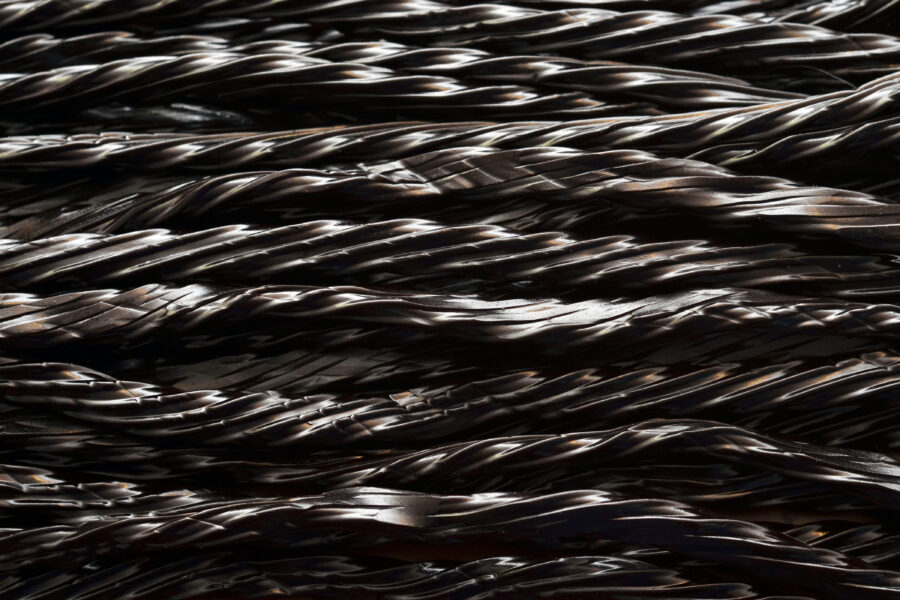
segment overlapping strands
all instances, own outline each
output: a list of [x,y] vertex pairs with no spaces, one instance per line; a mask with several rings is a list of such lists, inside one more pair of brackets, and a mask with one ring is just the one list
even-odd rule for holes
[[465,600],[512,599],[854,600],[900,598],[900,2],[896,0],[510,0],[493,4],[456,0],[36,0],[0,3],[0,597],[14,600],[299,599]]

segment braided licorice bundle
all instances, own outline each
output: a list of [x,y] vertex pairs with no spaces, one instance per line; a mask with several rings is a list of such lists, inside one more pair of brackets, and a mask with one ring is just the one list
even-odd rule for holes
[[467,0],[29,0],[0,3],[0,595],[14,600],[264,598],[439,600],[621,598],[786,600],[894,598],[900,593],[898,378],[898,157],[900,6],[896,0],[502,0],[494,4]]
[[[476,225],[443,226],[434,222],[409,219],[361,224],[320,221],[281,227],[256,229],[244,226],[228,226],[178,235],[164,230],[147,230],[109,236],[84,234],[45,238],[37,242],[0,244],[0,275],[19,290],[40,289],[64,282],[97,284],[164,277],[169,280],[229,280],[242,277],[261,281],[286,280],[298,274],[317,275],[334,281],[351,280],[367,284],[391,284],[417,288],[450,287],[469,280],[475,289],[490,289],[498,283],[552,290],[558,296],[589,286],[593,295],[602,295],[602,285],[613,283],[623,291],[720,284],[812,290],[818,288],[827,295],[853,297],[890,297],[900,286],[900,271],[884,261],[853,255],[824,256],[803,254],[786,244],[730,247],[696,241],[645,243],[627,235],[578,240],[556,232],[524,234],[498,226]],[[147,218],[150,207],[144,207],[140,217]]]

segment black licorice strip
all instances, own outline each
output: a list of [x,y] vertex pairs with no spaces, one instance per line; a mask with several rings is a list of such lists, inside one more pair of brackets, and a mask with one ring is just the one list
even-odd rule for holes
[[369,0],[298,2],[291,0],[187,0],[102,0],[74,6],[64,0],[40,0],[0,7],[0,30],[13,31],[48,30],[89,27],[107,23],[127,22],[139,25],[143,22],[158,22],[178,25],[191,24],[205,17],[266,17],[270,16],[303,18],[313,14],[325,15],[340,14],[349,9],[351,14],[361,15],[371,13],[383,16],[404,14],[413,11],[441,8],[445,5],[429,0]]
[[[333,280],[396,285],[422,289],[467,279],[489,288],[489,283],[518,284],[524,289],[550,290],[559,298],[566,290],[588,288],[594,297],[676,286],[794,287],[808,293],[818,289],[827,295],[855,298],[888,297],[900,289],[900,272],[885,260],[859,255],[822,256],[802,253],[786,244],[732,247],[691,240],[647,244],[627,235],[584,240],[553,232],[523,234],[497,226],[446,226],[433,222],[410,219],[363,224],[322,221],[272,228],[229,226],[178,235],[164,230],[147,230],[110,236],[79,234],[19,243],[0,243],[0,277],[19,290],[45,289],[59,284],[92,285],[129,281],[269,281],[305,274],[321,274]],[[153,220],[153,205],[135,214],[140,218]]]
[[[854,0],[838,3],[822,0],[795,7],[787,6],[771,15],[779,21],[806,23],[842,31],[897,33],[899,0]],[[753,18],[771,18],[767,13],[750,13]]]
[[900,538],[885,531],[881,525],[872,523],[863,525],[838,521],[813,523],[785,531],[788,535],[811,545],[836,549],[853,554],[873,564],[887,564],[894,568],[900,563],[897,559],[900,554]]
[[406,327],[432,335],[486,344],[517,342],[551,350],[561,344],[567,347],[590,346],[659,344],[679,335],[710,336],[726,328],[769,331],[786,337],[811,330],[820,333],[894,340],[898,334],[900,308],[890,304],[871,304],[780,295],[755,290],[707,289],[646,298],[641,300],[568,302],[522,299],[486,301],[474,297],[393,292],[357,287],[266,286],[249,288],[227,288],[199,285],[181,287],[152,284],[128,290],[102,289],[45,296],[21,293],[0,294],[0,337],[26,348],[88,342],[104,345],[141,337],[188,333],[195,329],[257,321],[284,328],[285,336],[321,321],[359,325],[371,324],[389,327]]
[[[352,456],[340,451],[277,450],[246,446],[168,446],[60,417],[3,407],[0,434],[5,451],[0,460],[24,462],[29,470],[48,469],[56,477],[77,477],[85,490],[112,479],[140,482],[147,492],[134,498],[138,502],[188,504],[200,499],[250,498],[268,494],[319,493],[330,488],[351,486],[359,478],[389,482],[400,476],[396,471],[384,467],[408,454],[398,450],[357,450]],[[795,453],[794,464],[812,469],[802,475],[764,467],[738,452],[720,453],[728,459],[710,462],[692,442],[687,431],[684,439],[676,436],[673,444],[631,457],[613,456],[579,460],[577,454],[545,463],[538,460],[527,475],[508,469],[489,474],[474,470],[463,484],[456,479],[444,480],[430,469],[406,478],[405,488],[418,491],[487,492],[507,491],[516,484],[532,493],[558,492],[590,485],[604,490],[640,496],[672,499],[715,510],[718,514],[795,526],[823,520],[842,519],[857,523],[887,522],[892,501],[890,476],[870,476],[858,486],[852,479],[834,482],[827,461],[821,461],[815,448]],[[45,517],[61,524],[97,520],[97,515],[130,512],[115,505],[78,514],[63,505]],[[714,423],[698,422],[707,433],[705,441],[718,440],[713,430],[730,428]],[[839,473],[853,473],[855,468],[840,464],[842,449],[824,449],[837,460]],[[770,437],[755,435],[753,439],[767,448],[788,448]],[[200,490],[160,498],[151,490]],[[483,446],[511,441],[513,449],[518,438],[482,439]],[[635,427],[665,429],[670,422],[652,421]],[[564,470],[567,465],[576,469],[589,467],[587,474]],[[694,452],[672,457],[672,448]],[[895,463],[886,461],[880,466],[887,474]],[[441,464],[453,462],[452,454],[441,458]],[[878,455],[864,452],[857,461]],[[28,510],[27,501],[19,507]]]
[[159,37],[141,37],[126,31],[105,31],[96,33],[65,37],[55,36],[45,33],[30,34],[0,42],[0,69],[6,72],[17,73],[31,72],[78,64],[96,64],[144,55],[154,56],[217,51],[227,49],[227,40],[213,36],[189,35],[178,35]]
[[693,71],[602,61],[591,61],[551,56],[494,54],[470,48],[419,47],[387,42],[359,42],[355,43],[311,45],[305,53],[334,60],[388,66],[406,71],[449,75],[494,82],[525,83],[536,86],[583,91],[601,98],[627,97],[654,103],[679,112],[704,108],[750,105],[802,97],[797,93],[755,87],[738,79]]
[[[765,22],[785,21],[795,23],[805,23],[834,29],[840,31],[879,32],[895,34],[896,18],[898,0],[844,0],[837,2],[829,0],[816,1],[774,0],[718,0],[713,2],[698,0],[505,0],[503,4],[516,4],[528,7],[561,9],[576,8],[601,8],[620,11],[635,10],[662,10],[697,15],[710,15],[723,14],[742,15],[750,19]],[[473,0],[448,0],[453,3],[463,5],[480,3]]]
[[[893,337],[837,327],[824,330],[817,326],[790,328],[783,322],[773,326],[747,323],[745,327],[719,327],[698,335],[680,335],[681,325],[673,330],[659,329],[660,337],[643,339],[637,335],[625,344],[590,343],[541,345],[541,336],[495,344],[488,338],[476,343],[463,332],[431,328],[415,322],[384,324],[344,318],[285,320],[284,315],[269,315],[251,319],[237,319],[224,330],[219,319],[201,322],[179,334],[179,345],[172,346],[168,328],[156,328],[146,334],[114,342],[112,336],[84,342],[63,336],[52,343],[40,345],[35,338],[17,342],[16,356],[33,361],[48,360],[88,364],[136,374],[138,379],[155,368],[175,367],[182,362],[205,362],[238,351],[251,356],[283,355],[299,348],[325,353],[388,350],[402,361],[413,360],[413,371],[422,367],[419,358],[449,362],[453,367],[437,374],[449,378],[455,372],[527,369],[558,368],[561,363],[573,368],[595,368],[599,360],[615,369],[636,369],[678,365],[747,362],[757,365],[827,357],[847,357],[890,349]],[[396,369],[386,364],[386,373],[402,374],[404,365]],[[697,318],[711,326],[717,321],[704,315]],[[796,303],[796,296],[779,296]],[[352,387],[356,376],[345,382]],[[415,383],[407,382],[404,387],[415,387]],[[555,334],[547,332],[546,342]],[[509,348],[517,352],[497,352]],[[524,356],[517,350],[528,348]],[[693,319],[683,326],[686,331]],[[603,342],[613,342],[608,336]]]
[[[887,118],[897,114],[900,76],[892,74],[852,90],[749,106],[675,115],[612,117],[592,120],[489,123],[481,122],[462,123],[404,124],[385,123],[366,126],[309,129],[261,134],[228,134],[207,136],[103,134],[71,136],[23,136],[0,139],[0,167],[139,165],[144,169],[180,166],[198,168],[222,168],[250,164],[299,166],[317,160],[348,158],[397,158],[432,149],[471,145],[510,148],[543,145],[568,146],[584,150],[618,147],[633,149],[658,150],[687,155],[709,147],[729,143],[776,141],[790,136]],[[158,59],[192,61],[190,55],[176,59]],[[18,85],[12,79],[6,86]]]
[[443,48],[422,48],[387,42],[373,42],[332,44],[283,40],[263,41],[230,47],[226,39],[210,36],[172,36],[164,38],[143,38],[126,33],[112,31],[67,38],[36,34],[14,39],[1,44],[0,68],[15,72],[42,70],[66,65],[95,64],[139,56],[143,53],[169,56],[219,51],[252,56],[260,54],[286,56],[293,55],[323,58],[333,62],[374,65],[406,72],[479,80],[494,84],[526,85],[588,92],[600,99],[625,97],[681,110],[748,105],[802,97],[795,93],[757,88],[738,79],[701,72],[601,61],[593,61],[538,55],[522,56],[494,55],[480,50],[449,47]]
[[[292,3],[286,2],[237,3],[233,2],[157,2],[128,3],[126,11],[121,0],[104,0],[78,10],[59,0],[51,0],[23,5],[15,4],[0,12],[0,30],[21,32],[46,31],[68,26],[110,24],[128,18],[163,18],[177,23],[180,16],[204,14],[232,17],[244,15],[290,17],[330,26],[372,29],[370,37],[387,36],[459,45],[483,42],[486,47],[517,49],[526,46],[535,51],[573,52],[592,57],[620,59],[626,57],[636,62],[699,63],[711,71],[747,66],[761,75],[775,66],[800,66],[824,69],[839,77],[855,76],[870,77],[890,72],[900,50],[898,39],[886,35],[842,34],[817,27],[789,22],[773,24],[733,15],[690,16],[658,11],[618,12],[585,7],[556,11],[502,4],[453,7],[448,4],[426,0]],[[633,39],[631,29],[642,27],[642,36]]]
[[[610,462],[639,460],[643,453],[662,456],[669,452],[682,457],[700,451],[706,456],[748,464],[841,488],[845,481],[852,492],[894,509],[900,501],[895,494],[900,467],[886,456],[869,453],[847,456],[842,450],[794,444],[715,422],[693,421],[650,421],[613,430],[574,434],[519,436],[467,442],[371,460],[327,459],[319,466],[313,461],[294,475],[283,474],[283,481],[336,485],[409,485],[439,472],[440,485],[460,486],[488,477],[504,489],[527,489],[528,482],[541,468],[567,472]],[[341,448],[353,440],[401,443],[404,435],[426,440],[466,430],[461,421],[486,420],[484,408],[471,407],[463,392],[454,407],[420,412],[406,408],[410,401],[341,398],[330,396],[288,398],[270,393],[239,394],[220,392],[166,394],[147,384],[92,380],[90,372],[66,371],[73,381],[27,381],[29,371],[45,377],[40,366],[24,365],[16,378],[25,381],[0,388],[14,401],[59,410],[82,420],[149,437],[183,438],[187,443],[278,448],[295,444]],[[493,407],[503,417],[527,414],[527,408],[514,405]],[[553,406],[553,397],[532,399],[539,407]],[[556,399],[564,412],[592,413],[588,410],[577,411]],[[6,378],[17,369],[13,366],[0,372]],[[640,402],[641,392],[639,387],[633,402]],[[745,412],[763,412],[758,406]],[[679,414],[674,405],[669,414]]]
[[[885,177],[891,177],[899,160],[900,118],[893,117],[870,122],[833,128],[823,131],[791,135],[776,141],[759,143],[751,142],[715,145],[693,154],[692,158],[712,162],[744,172],[754,173],[773,172],[800,172],[809,177],[807,171],[813,170],[838,171],[834,175],[839,175],[873,169],[868,179],[874,184],[882,182]],[[864,158],[863,164],[855,163],[853,158]]]
[[451,112],[478,111],[489,117],[585,116],[617,112],[621,107],[594,100],[579,92],[541,93],[523,86],[470,84],[448,77],[436,75],[409,75],[386,68],[352,63],[337,63],[315,58],[285,54],[248,55],[229,52],[207,52],[172,56],[146,56],[93,65],[79,65],[23,75],[8,74],[0,79],[0,107],[19,117],[33,110],[43,111],[63,103],[68,107],[95,105],[100,100],[140,98],[145,101],[180,100],[208,97],[224,102],[247,102],[262,95],[308,106],[327,100],[331,104],[363,105],[367,111],[377,109],[413,113],[438,109]]
[[0,464],[0,507],[4,513],[0,517],[0,527],[17,527],[16,520],[23,518],[72,525],[111,516],[125,517],[130,514],[149,513],[208,502],[213,495],[184,489],[159,492],[123,481],[68,481],[52,470],[15,464]]
[[275,599],[296,594],[304,598],[333,599],[378,597],[395,600],[413,595],[424,600],[473,599],[489,592],[498,598],[555,597],[590,600],[598,595],[615,594],[616,598],[722,600],[738,597],[750,600],[761,597],[751,586],[739,581],[697,584],[672,570],[659,568],[647,562],[612,556],[584,556],[543,559],[528,559],[513,557],[489,558],[458,564],[449,561],[407,562],[358,556],[286,556],[282,553],[257,551],[253,556],[221,552],[202,554],[196,557],[162,561],[155,556],[112,564],[102,561],[98,573],[81,573],[74,569],[56,571],[53,579],[38,577],[8,584],[0,590],[11,592],[26,588],[36,598],[54,597],[53,593],[63,587],[87,600],[101,599],[111,587],[130,598],[145,599],[176,593],[178,598],[207,598],[212,594],[235,594],[246,597]]
[[[242,376],[233,367],[228,375],[235,383],[224,389],[181,389],[137,381],[124,381],[72,363],[12,364],[0,366],[0,388],[8,401],[58,410],[82,421],[111,424],[139,435],[183,438],[191,443],[331,447],[402,444],[409,440],[451,440],[472,435],[471,431],[519,432],[527,422],[533,431],[564,432],[574,427],[593,429],[655,417],[711,419],[778,435],[792,435],[821,444],[862,446],[896,452],[900,437],[890,426],[900,408],[893,399],[900,360],[894,355],[877,353],[832,364],[794,362],[757,368],[737,364],[700,368],[681,373],[672,368],[648,368],[622,373],[600,369],[555,372],[460,373],[467,383],[448,385],[439,381],[413,389],[398,388],[381,394],[360,392],[330,393],[328,385],[316,381],[321,372],[312,369],[309,384],[296,383],[281,393],[266,386],[285,386],[270,370],[267,379],[255,384],[250,379],[254,364],[249,359],[240,364],[251,373]],[[303,364],[294,358],[295,375],[302,375]]]
[[150,370],[153,380],[177,390],[189,392],[220,387],[255,392],[275,391],[290,395],[302,395],[321,392],[332,393],[358,393],[362,390],[377,390],[386,394],[413,381],[422,386],[440,386],[461,378],[468,378],[478,370],[455,364],[448,357],[423,353],[412,355],[396,349],[380,348],[372,349],[358,346],[354,348],[337,351],[297,349],[275,354],[246,352],[232,355],[217,355],[213,359],[204,361],[194,357],[184,362],[153,363],[129,369],[130,377],[142,377]]
[[[835,238],[857,245],[890,252],[900,246],[895,230],[898,205],[859,192],[801,185],[774,177],[742,176],[707,163],[663,158],[637,151],[582,152],[570,148],[540,147],[506,151],[483,148],[457,148],[418,155],[401,161],[346,171],[310,170],[240,174],[187,182],[157,194],[135,194],[54,217],[30,217],[14,223],[3,232],[5,237],[27,239],[79,231],[113,232],[132,227],[143,228],[164,223],[168,216],[187,209],[199,215],[224,201],[236,205],[295,199],[305,193],[329,197],[348,195],[375,200],[374,205],[390,201],[415,202],[416,216],[444,218],[454,210],[445,202],[436,203],[437,215],[430,209],[431,199],[447,196],[477,207],[490,197],[489,209],[496,209],[496,201],[533,196],[556,203],[590,202],[586,212],[605,217],[637,214],[656,217],[663,211],[700,217],[709,224],[727,226],[754,225],[809,236]],[[500,224],[517,227],[500,216]],[[165,150],[175,150],[180,144],[176,142]],[[103,150],[103,145],[88,147]]]
[[[529,490],[547,473],[549,481],[571,478],[587,482],[600,475],[604,465],[619,466],[626,472],[640,464],[645,457],[652,457],[652,466],[645,478],[665,476],[659,471],[667,464],[677,465],[693,456],[702,456],[704,460],[758,468],[766,472],[815,483],[855,496],[892,510],[900,504],[897,485],[900,480],[900,464],[884,455],[860,451],[851,455],[842,450],[794,443],[711,421],[690,421],[657,419],[610,430],[568,434],[511,436],[434,446],[426,450],[388,453],[383,457],[325,457],[319,460],[312,458],[295,474],[285,474],[282,481],[302,484],[308,481],[331,488],[361,485],[387,485],[407,488],[451,491],[474,487],[485,480],[495,490]],[[723,489],[711,491],[727,498],[728,485],[719,483]],[[688,482],[688,477],[673,477]]]
[[[691,68],[699,63],[706,70],[731,75],[736,71],[760,81],[777,80],[777,69],[818,69],[835,78],[857,78],[863,81],[891,72],[900,48],[898,38],[889,35],[840,33],[813,26],[788,22],[770,23],[734,15],[684,15],[661,11],[620,12],[588,8],[579,8],[553,11],[499,4],[480,5],[428,10],[403,15],[309,16],[312,22],[327,18],[339,28],[349,27],[367,36],[418,42],[422,45],[447,44],[517,52],[523,49],[583,57],[658,63]],[[793,77],[794,84],[803,82],[803,78]]]
[[[639,43],[633,52],[651,51],[655,60],[677,58],[675,53],[665,51],[666,33],[680,42],[706,25],[715,39],[711,44],[698,35],[706,44],[707,56],[702,55],[703,46],[686,53],[692,60],[709,59],[709,44],[727,48],[729,36],[741,43],[734,48],[743,62],[752,56],[746,50],[746,38],[763,42],[755,49],[768,65],[779,60],[791,64],[791,44],[801,44],[802,64],[822,68],[823,64],[837,71],[852,69],[853,55],[864,73],[878,51],[889,52],[880,66],[882,72],[889,70],[890,52],[896,52],[895,43],[889,36],[845,35],[791,22],[796,20],[839,26],[853,26],[860,21],[840,21],[841,14],[820,17],[821,9],[806,7],[807,12],[782,15],[789,22],[778,28],[757,18],[742,18],[735,16],[694,17],[661,12],[618,13],[575,6],[578,16],[566,14],[574,11],[541,11],[534,8],[505,5],[459,8],[475,23],[498,16],[525,21],[534,15],[565,20],[575,18],[582,22],[603,18],[622,21],[619,32],[635,18],[657,17],[664,37],[646,50]],[[425,0],[393,1],[369,0],[347,3],[321,2],[296,4],[284,2],[237,3],[233,2],[158,2],[124,3],[120,0],[104,0],[75,8],[59,0],[45,0],[36,2],[16,3],[0,11],[0,30],[29,32],[119,23],[130,17],[167,20],[177,25],[180,19],[205,15],[237,16],[248,13],[257,17],[271,16],[317,19],[325,23],[358,19],[397,26],[417,12],[432,20],[436,14],[451,12],[451,5]],[[862,6],[863,18],[875,20],[878,13],[890,11],[892,2],[885,7]],[[822,45],[820,57],[810,52],[810,44]],[[617,30],[614,24],[609,32],[606,27],[600,30],[614,38]],[[634,6],[611,6],[615,8],[646,8],[644,3]],[[843,12],[860,12],[860,8],[851,6]],[[655,8],[672,9],[672,2]],[[843,61],[835,60],[835,54],[841,54]],[[731,31],[721,33],[724,24]],[[712,52],[715,61],[722,59]]]
[[[233,547],[252,542],[272,547],[315,547],[324,532],[341,530],[349,547],[359,534],[446,544],[483,541],[501,531],[509,542],[549,544],[603,538],[673,549],[696,558],[716,560],[739,569],[748,569],[767,579],[802,578],[804,585],[829,598],[888,598],[900,581],[900,574],[869,568],[862,561],[828,550],[814,548],[750,522],[713,518],[682,503],[659,500],[631,498],[589,489],[539,496],[500,494],[465,496],[437,496],[364,487],[289,500],[264,498],[213,505],[203,510],[172,511],[162,515],[84,525],[77,528],[58,527],[7,533],[0,538],[7,551],[1,562],[6,568],[62,559],[89,548],[88,555],[102,555],[112,550],[109,539],[116,539],[115,551],[121,555],[150,548],[174,550],[200,544],[209,548]],[[237,536],[228,532],[238,526],[245,535]]]

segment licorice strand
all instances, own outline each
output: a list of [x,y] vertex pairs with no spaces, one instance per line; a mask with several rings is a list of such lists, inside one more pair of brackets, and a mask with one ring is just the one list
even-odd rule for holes
[[599,97],[624,97],[680,109],[750,105],[801,97],[795,93],[756,88],[738,79],[699,72],[611,62],[559,58],[551,59],[542,55],[522,56],[493,55],[480,50],[455,48],[422,48],[387,42],[330,44],[295,41],[256,42],[238,46],[229,46],[227,39],[211,36],[171,36],[164,38],[143,38],[122,32],[103,32],[70,38],[56,38],[45,34],[25,36],[0,44],[0,52],[7,51],[9,59],[0,59],[0,66],[14,72],[41,70],[68,65],[95,64],[138,57],[142,54],[174,56],[219,52],[240,55],[290,56],[320,58],[339,63],[365,64],[397,70],[402,73],[447,76],[465,80],[474,79],[496,84],[529,85],[587,92]]
[[[654,117],[611,117],[607,119],[563,122],[456,123],[399,125],[390,123],[349,128],[315,129],[265,134],[241,134],[204,136],[103,134],[74,136],[70,139],[57,136],[20,136],[0,140],[0,165],[8,167],[127,165],[162,168],[181,164],[195,168],[235,166],[248,163],[298,166],[298,155],[307,163],[328,158],[401,157],[412,148],[450,146],[483,145],[503,148],[543,145],[569,146],[584,150],[615,147],[673,152],[684,155],[719,144],[782,139],[797,134],[893,116],[897,108],[894,99],[900,91],[897,75],[891,75],[866,84],[859,89],[753,106]],[[351,152],[363,144],[368,154]],[[192,59],[190,55],[175,60]]]
[[[165,230],[146,230],[117,235],[77,234],[20,243],[0,243],[0,277],[19,290],[39,289],[65,282],[95,285],[133,280],[206,281],[253,279],[264,282],[306,273],[326,275],[331,280],[422,288],[466,279],[487,287],[491,282],[552,290],[560,298],[568,290],[589,287],[594,297],[677,285],[698,287],[726,283],[738,287],[795,287],[809,292],[819,287],[827,295],[855,298],[888,297],[900,288],[900,271],[872,257],[843,254],[831,257],[802,253],[786,244],[731,247],[690,240],[646,244],[630,236],[612,236],[578,241],[563,233],[522,234],[499,226],[473,225],[444,226],[434,222],[410,219],[362,224],[320,221],[274,228],[227,226],[179,235]],[[152,213],[145,208],[138,214],[145,219]]]
[[[448,385],[438,380],[414,389],[396,389],[380,394],[360,392],[328,393],[335,379],[323,384],[320,370],[305,374],[309,382],[285,382],[270,370],[261,382],[250,379],[253,372],[246,359],[241,363],[246,373],[232,372],[226,389],[205,389],[194,381],[173,382],[169,388],[138,381],[121,381],[92,369],[65,363],[0,365],[3,392],[7,400],[57,410],[87,422],[108,423],[140,435],[183,437],[193,443],[253,445],[347,447],[353,444],[400,444],[406,439],[431,440],[454,439],[478,428],[495,432],[519,431],[527,421],[534,430],[563,432],[577,424],[591,428],[661,416],[707,418],[774,434],[798,435],[821,444],[892,449],[900,446],[900,438],[889,425],[899,409],[892,400],[899,358],[894,354],[876,353],[832,364],[799,361],[756,368],[738,364],[693,369],[685,373],[664,366],[621,373],[599,369],[517,372],[491,376],[470,372],[466,384]],[[321,363],[333,369],[327,355],[305,367],[297,357],[290,356],[295,377]],[[858,420],[871,424],[859,429]],[[155,376],[172,379],[173,373]]]
[[289,556],[275,552],[247,554],[218,552],[206,553],[195,558],[162,561],[154,557],[134,559],[86,575],[72,570],[58,570],[54,579],[21,582],[35,598],[54,598],[53,592],[63,586],[85,599],[104,598],[104,591],[113,585],[119,593],[135,599],[155,598],[160,594],[177,593],[179,599],[208,597],[212,594],[232,593],[257,598],[276,598],[287,595],[324,599],[373,596],[393,600],[411,596],[429,600],[452,598],[456,600],[474,599],[486,592],[485,587],[499,597],[542,595],[546,597],[594,598],[599,594],[614,594],[620,598],[723,600],[738,597],[753,600],[760,597],[749,585],[738,581],[696,584],[675,571],[658,568],[646,562],[612,556],[591,556],[533,559],[514,557],[488,558],[452,565],[445,561],[423,562],[379,561],[363,556]]
[[327,93],[330,102],[365,103],[369,109],[392,109],[406,111],[437,109],[458,111],[478,109],[487,115],[534,116],[557,114],[577,116],[612,112],[622,108],[594,100],[576,91],[546,95],[521,86],[501,85],[469,85],[445,76],[405,75],[386,68],[350,63],[335,63],[316,58],[274,54],[247,55],[227,52],[208,52],[174,56],[145,56],[94,65],[79,65],[23,75],[9,74],[0,78],[0,106],[17,115],[34,110],[46,110],[60,104],[89,106],[101,99],[127,99],[139,94],[144,102],[214,96],[220,101],[229,102],[260,94],[276,94],[288,103],[301,101],[313,105],[320,94]]
[[[297,200],[308,193],[310,199],[345,197],[364,199],[366,207],[397,202],[408,212],[415,209],[421,217],[453,222],[456,205],[433,201],[446,195],[462,202],[462,218],[472,223],[471,205],[482,205],[490,197],[488,222],[516,229],[547,229],[556,215],[521,204],[522,197],[540,197],[542,208],[549,201],[579,206],[564,206],[571,220],[597,218],[608,220],[678,214],[697,217],[714,226],[759,226],[806,236],[830,238],[882,251],[893,251],[900,245],[895,230],[899,205],[857,192],[801,185],[772,177],[742,176],[700,161],[661,158],[639,151],[584,152],[564,147],[539,147],[505,151],[471,146],[427,153],[384,164],[339,171],[311,170],[245,173],[185,182],[160,193],[138,194],[60,214],[57,218],[24,218],[2,232],[5,237],[29,240],[40,237],[83,231],[111,232],[156,226],[188,209],[189,218],[234,206],[240,207],[290,201],[286,220],[296,220]],[[509,211],[505,214],[496,203],[510,200]]]
[[[660,500],[636,499],[592,490],[574,491],[542,496],[515,495],[436,496],[364,487],[286,500],[262,498],[250,501],[225,503],[185,512],[174,510],[163,515],[86,525],[76,528],[57,527],[2,535],[3,543],[9,550],[1,563],[8,567],[42,557],[64,557],[67,552],[90,545],[92,555],[108,551],[110,533],[116,537],[118,553],[152,547],[155,539],[165,537],[168,550],[199,543],[210,548],[234,546],[249,541],[229,534],[223,524],[247,523],[243,529],[256,531],[250,538],[274,547],[316,547],[323,528],[331,527],[346,533],[345,543],[351,546],[355,538],[366,544],[366,534],[404,539],[420,539],[441,543],[483,539],[493,528],[501,528],[512,541],[553,543],[609,537],[628,542],[675,548],[697,558],[718,560],[737,567],[753,569],[761,563],[774,565],[765,577],[776,579],[803,576],[809,586],[830,598],[889,598],[900,574],[868,568],[863,562],[830,550],[813,548],[749,522],[710,518],[684,504]],[[553,526],[564,515],[582,524],[581,528]],[[632,521],[640,521],[645,527],[633,527]],[[696,544],[696,539],[703,539],[708,545]]]

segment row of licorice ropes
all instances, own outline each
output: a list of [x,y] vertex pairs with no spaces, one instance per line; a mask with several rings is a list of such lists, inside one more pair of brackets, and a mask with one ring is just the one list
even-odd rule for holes
[[0,597],[13,600],[296,599],[484,600],[543,599],[837,600],[900,597],[900,64],[900,0],[506,0],[501,5],[447,0],[0,0]]

